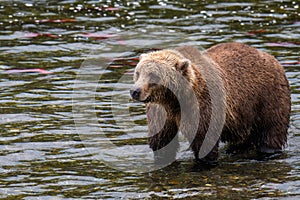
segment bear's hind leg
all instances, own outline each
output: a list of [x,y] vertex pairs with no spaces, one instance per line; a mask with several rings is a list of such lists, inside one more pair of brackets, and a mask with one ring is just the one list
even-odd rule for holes
[[286,145],[287,139],[287,128],[282,127],[282,125],[277,125],[275,124],[271,127],[265,127],[265,129],[261,130],[260,135],[260,137],[258,137],[257,145],[256,146],[257,150],[259,153],[272,154],[276,153],[281,152],[283,147]]
[[283,148],[287,143],[287,139],[289,123],[291,108],[291,104],[289,88],[288,84],[286,79],[282,78],[281,79],[278,74],[278,85],[273,85],[273,88],[265,91],[265,98],[261,100],[260,104],[259,114],[259,118],[256,119],[256,135],[257,140],[256,145],[257,151],[261,153],[272,154],[276,153],[281,152]]
[[[273,109],[274,110],[269,110],[266,112],[262,112],[264,116],[261,121],[260,125],[256,131],[256,148],[259,153],[270,154],[281,152],[283,147],[286,145],[287,139],[289,120],[289,115],[283,115],[278,114],[280,110],[278,108],[277,112]],[[271,113],[267,112],[272,112],[272,115]]]

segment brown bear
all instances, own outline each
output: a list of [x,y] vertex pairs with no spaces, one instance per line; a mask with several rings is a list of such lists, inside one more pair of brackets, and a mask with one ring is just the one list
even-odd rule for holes
[[250,149],[255,149],[259,152],[270,153],[280,152],[287,142],[287,135],[291,106],[290,91],[288,82],[283,68],[273,56],[242,43],[223,43],[214,46],[205,51],[199,51],[191,46],[186,46],[170,49],[156,51],[141,55],[140,60],[135,69],[134,76],[134,85],[129,92],[133,99],[145,103],[149,129],[149,144],[154,153],[155,160],[159,163],[174,162],[179,145],[177,133],[181,131],[188,141],[196,159],[209,164],[217,164],[219,140],[228,144],[228,151],[233,152],[246,151]]

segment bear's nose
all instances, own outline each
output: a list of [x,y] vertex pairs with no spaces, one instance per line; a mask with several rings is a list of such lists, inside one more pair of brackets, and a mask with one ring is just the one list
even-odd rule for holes
[[141,88],[134,88],[130,90],[130,94],[133,99],[138,100],[139,100],[139,99],[141,92]]

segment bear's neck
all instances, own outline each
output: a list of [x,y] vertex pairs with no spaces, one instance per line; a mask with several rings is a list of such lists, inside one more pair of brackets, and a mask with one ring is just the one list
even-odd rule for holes
[[194,64],[192,64],[192,68],[191,71],[193,71],[192,79],[190,80],[189,80],[193,89],[194,94],[197,96],[198,100],[203,100],[198,102],[201,102],[207,98],[207,95],[209,95],[206,79],[202,73],[200,71],[200,67],[202,66],[199,67]]

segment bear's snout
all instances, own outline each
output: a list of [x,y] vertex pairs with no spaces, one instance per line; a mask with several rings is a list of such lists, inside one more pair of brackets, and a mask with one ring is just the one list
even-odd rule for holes
[[133,87],[135,88],[130,89],[130,94],[133,99],[139,101],[140,99],[141,92],[141,88],[137,87]]

